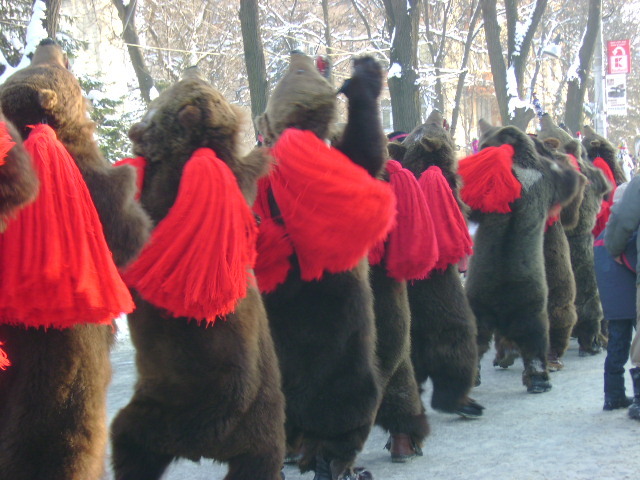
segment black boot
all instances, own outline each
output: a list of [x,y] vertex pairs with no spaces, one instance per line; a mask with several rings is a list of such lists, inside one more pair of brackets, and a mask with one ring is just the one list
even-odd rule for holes
[[635,367],[629,370],[633,382],[634,394],[633,403],[629,406],[628,413],[629,417],[635,420],[640,420],[640,367]]
[[604,401],[603,410],[608,411],[623,408],[627,408],[631,404],[633,399],[626,396],[625,393],[624,378],[623,373],[617,373],[613,374],[604,372]]

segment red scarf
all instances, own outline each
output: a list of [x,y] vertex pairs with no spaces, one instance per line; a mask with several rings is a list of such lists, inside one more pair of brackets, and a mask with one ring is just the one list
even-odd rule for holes
[[10,151],[16,143],[12,139],[8,131],[7,126],[5,122],[0,122],[0,167],[5,163],[5,159]]
[[[254,217],[239,187],[232,171],[210,148],[197,149],[184,167],[177,197],[167,216],[160,221],[153,231],[151,237],[136,260],[126,268],[123,275],[128,285],[137,290],[144,299],[178,317],[187,317],[212,324],[218,318],[233,312],[239,300],[245,297],[255,259],[255,241],[257,230]],[[140,163],[140,157],[131,160]]]
[[445,178],[440,168],[436,166],[431,166],[421,175],[419,182],[428,204],[437,234],[438,242],[438,260],[434,268],[441,271],[447,269],[449,265],[455,264],[467,256],[472,254],[472,240],[466,222],[449,184]]
[[23,145],[31,155],[40,183],[39,194],[35,201],[19,211],[0,239],[0,323],[14,325],[63,329],[79,324],[94,323],[109,324],[116,316],[133,311],[133,303],[128,290],[120,278],[105,240],[101,224],[87,187],[72,157],[57,139],[54,131],[48,125],[36,125]]
[[[385,182],[372,178],[365,169],[355,164],[337,149],[329,147],[312,132],[293,129],[286,129],[270,152],[276,160],[268,179],[261,186],[262,196],[270,188],[281,213],[282,222],[286,231],[286,236],[268,220],[272,217],[270,211],[264,211],[264,203],[259,203],[256,212],[260,215],[265,226],[260,228],[260,236],[266,235],[270,231],[280,237],[275,242],[279,247],[273,250],[264,247],[275,244],[272,240],[264,238],[258,241],[259,248],[256,269],[261,290],[266,291],[285,280],[289,268],[283,268],[291,250],[281,242],[290,242],[299,262],[302,280],[308,281],[320,279],[325,272],[336,273],[352,269],[368,252],[372,246],[386,237],[395,222],[395,198],[390,186]],[[269,269],[269,265],[277,265],[277,275]]]
[[369,254],[369,263],[375,266],[384,260],[388,276],[397,280],[417,280],[426,278],[435,265],[438,258],[438,243],[430,210],[424,195],[414,175],[395,160],[388,160],[386,167],[389,176],[389,182],[395,194],[397,201],[397,223],[384,242],[380,242],[372,248]]
[[521,197],[521,184],[512,172],[514,150],[511,145],[505,144],[498,147],[488,147],[473,155],[467,157],[459,162],[458,174],[462,177],[464,185],[461,190],[462,200],[473,209],[486,213],[511,213],[510,203]]

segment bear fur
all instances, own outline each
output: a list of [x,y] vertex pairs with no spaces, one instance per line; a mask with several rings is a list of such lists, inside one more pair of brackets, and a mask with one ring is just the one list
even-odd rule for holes
[[29,154],[23,147],[21,138],[11,123],[6,121],[0,111],[0,124],[4,124],[10,140],[15,143],[4,159],[0,158],[0,234],[4,231],[12,213],[17,209],[33,200],[37,194],[39,182],[33,168]]
[[580,354],[596,354],[605,345],[606,339],[600,332],[603,314],[595,276],[592,232],[605,195],[611,191],[611,186],[601,170],[593,166],[586,156],[585,150],[579,141],[554,124],[549,115],[543,116],[538,137],[542,142],[548,142],[550,138],[559,140],[558,151],[573,155],[578,163],[581,172],[588,180],[578,212],[578,219],[576,223],[567,221],[563,212],[562,221],[570,248],[570,258],[575,280],[576,290],[575,302],[577,319],[571,334],[578,339]]
[[[62,330],[26,328],[0,324],[0,335],[13,366],[0,374],[0,469],[7,478],[22,479],[45,478],[53,480],[96,480],[101,478],[104,465],[103,458],[107,440],[106,415],[106,393],[111,374],[109,351],[113,338],[113,329],[110,325],[86,324]],[[45,123],[52,127],[81,170],[99,214],[108,244],[118,265],[122,266],[135,256],[148,236],[149,219],[134,200],[135,186],[135,173],[131,168],[115,169],[103,158],[93,137],[95,125],[88,118],[87,105],[77,81],[67,67],[66,57],[61,48],[51,40],[45,40],[37,47],[30,66],[13,74],[0,88],[0,103],[3,113],[14,125],[24,139],[29,135],[29,125]]]
[[[411,356],[418,384],[422,384],[430,377],[433,383],[432,407],[437,410],[462,413],[465,406],[477,405],[474,416],[482,413],[481,407],[467,397],[476,379],[477,368],[476,321],[467,299],[456,265],[449,265],[444,271],[434,270],[426,279],[409,282],[408,291],[412,318],[411,323]],[[402,143],[389,143],[390,155],[418,177],[431,166],[435,165],[441,169],[462,212],[468,212],[468,207],[459,199],[460,180],[456,172],[457,166],[453,142],[449,134],[443,127],[443,116],[434,110],[424,124],[413,130]]]
[[[274,290],[263,295],[281,367],[286,404],[287,441],[290,449],[303,453],[298,465],[302,471],[315,470],[317,479],[356,478],[351,467],[370,432],[381,397],[377,364],[375,356],[376,334],[373,297],[370,283],[368,262],[364,257],[355,268],[338,273],[325,273],[318,281],[302,281],[296,255],[291,255],[292,268],[285,281]],[[318,72],[310,59],[299,52],[292,52],[289,69],[273,91],[265,112],[255,120],[267,146],[273,145],[287,127],[311,131],[321,140],[330,136],[336,107],[336,93],[331,86]],[[372,127],[370,118],[377,118],[377,98],[382,87],[382,77],[379,65],[370,57],[355,60],[353,77],[345,83],[342,90],[349,100],[349,119],[336,146],[355,163],[363,167],[373,176],[378,175],[384,165],[386,140],[376,127]],[[274,201],[273,210],[278,208]]]
[[[245,297],[238,301],[234,311],[211,325],[188,318],[175,318],[135,293],[136,310],[128,316],[131,338],[136,350],[137,382],[132,399],[114,418],[111,428],[113,470],[117,480],[159,479],[172,460],[186,458],[195,461],[206,458],[228,463],[229,469],[226,480],[279,480],[284,452],[284,399],[280,387],[280,374],[265,310],[259,293],[254,285],[249,285]],[[240,112],[193,70],[189,70],[180,81],[165,90],[152,103],[146,116],[129,130],[134,152],[147,160],[140,202],[156,224],[166,216],[176,199],[184,166],[196,149],[203,147],[212,149],[234,174],[245,197],[252,203],[256,179],[265,172],[268,164],[267,157],[259,152],[243,159],[239,154],[239,138],[242,122]]]
[[605,138],[595,132],[592,127],[585,125],[582,132],[582,145],[591,163],[598,157],[602,157],[611,169],[614,176],[616,186],[628,181],[622,168],[616,157],[617,155],[616,148]]
[[545,278],[543,248],[543,229],[552,207],[568,203],[579,190],[579,176],[575,170],[561,167],[538,154],[531,138],[514,126],[495,128],[483,122],[479,125],[482,132],[481,148],[510,144],[514,150],[512,171],[522,186],[522,195],[510,204],[511,213],[484,213],[473,209],[471,218],[479,223],[475,238],[474,254],[471,259],[465,286],[469,301],[477,320],[479,356],[487,352],[494,330],[518,346],[524,362],[523,383],[529,392],[540,393],[550,389],[547,365],[549,330],[547,307],[548,290]]

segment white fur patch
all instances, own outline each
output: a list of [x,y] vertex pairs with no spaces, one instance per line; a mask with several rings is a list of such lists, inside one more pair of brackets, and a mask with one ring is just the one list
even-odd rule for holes
[[536,170],[520,167],[514,164],[512,168],[514,173],[522,185],[522,187],[526,190],[530,189],[532,186],[542,178],[542,173]]

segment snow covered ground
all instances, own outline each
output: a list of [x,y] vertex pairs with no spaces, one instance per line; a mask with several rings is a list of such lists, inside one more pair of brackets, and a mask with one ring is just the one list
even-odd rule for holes
[[[578,357],[578,344],[573,341],[566,355],[564,370],[552,374],[553,389],[547,393],[536,395],[528,394],[521,382],[522,365],[520,361],[505,371],[492,367],[493,351],[488,352],[482,362],[482,385],[473,390],[472,397],[487,408],[483,418],[476,420],[464,420],[457,417],[436,412],[427,407],[432,431],[424,446],[424,456],[406,464],[391,464],[388,452],[383,449],[387,438],[382,430],[374,428],[357,464],[367,466],[378,480],[634,480],[640,479],[640,422],[629,420],[625,410],[602,412],[602,370],[605,354],[584,358]],[[113,378],[108,397],[109,420],[129,401],[135,379],[134,352],[125,331],[112,352]],[[223,479],[227,466],[204,460],[199,463],[181,460],[170,466],[162,480],[202,480]],[[292,466],[284,469],[287,480],[313,480],[313,473],[302,475]],[[422,399],[428,406],[431,394],[429,386]],[[628,395],[632,393],[630,376],[626,373]],[[112,474],[108,471],[105,480],[112,480]]]

